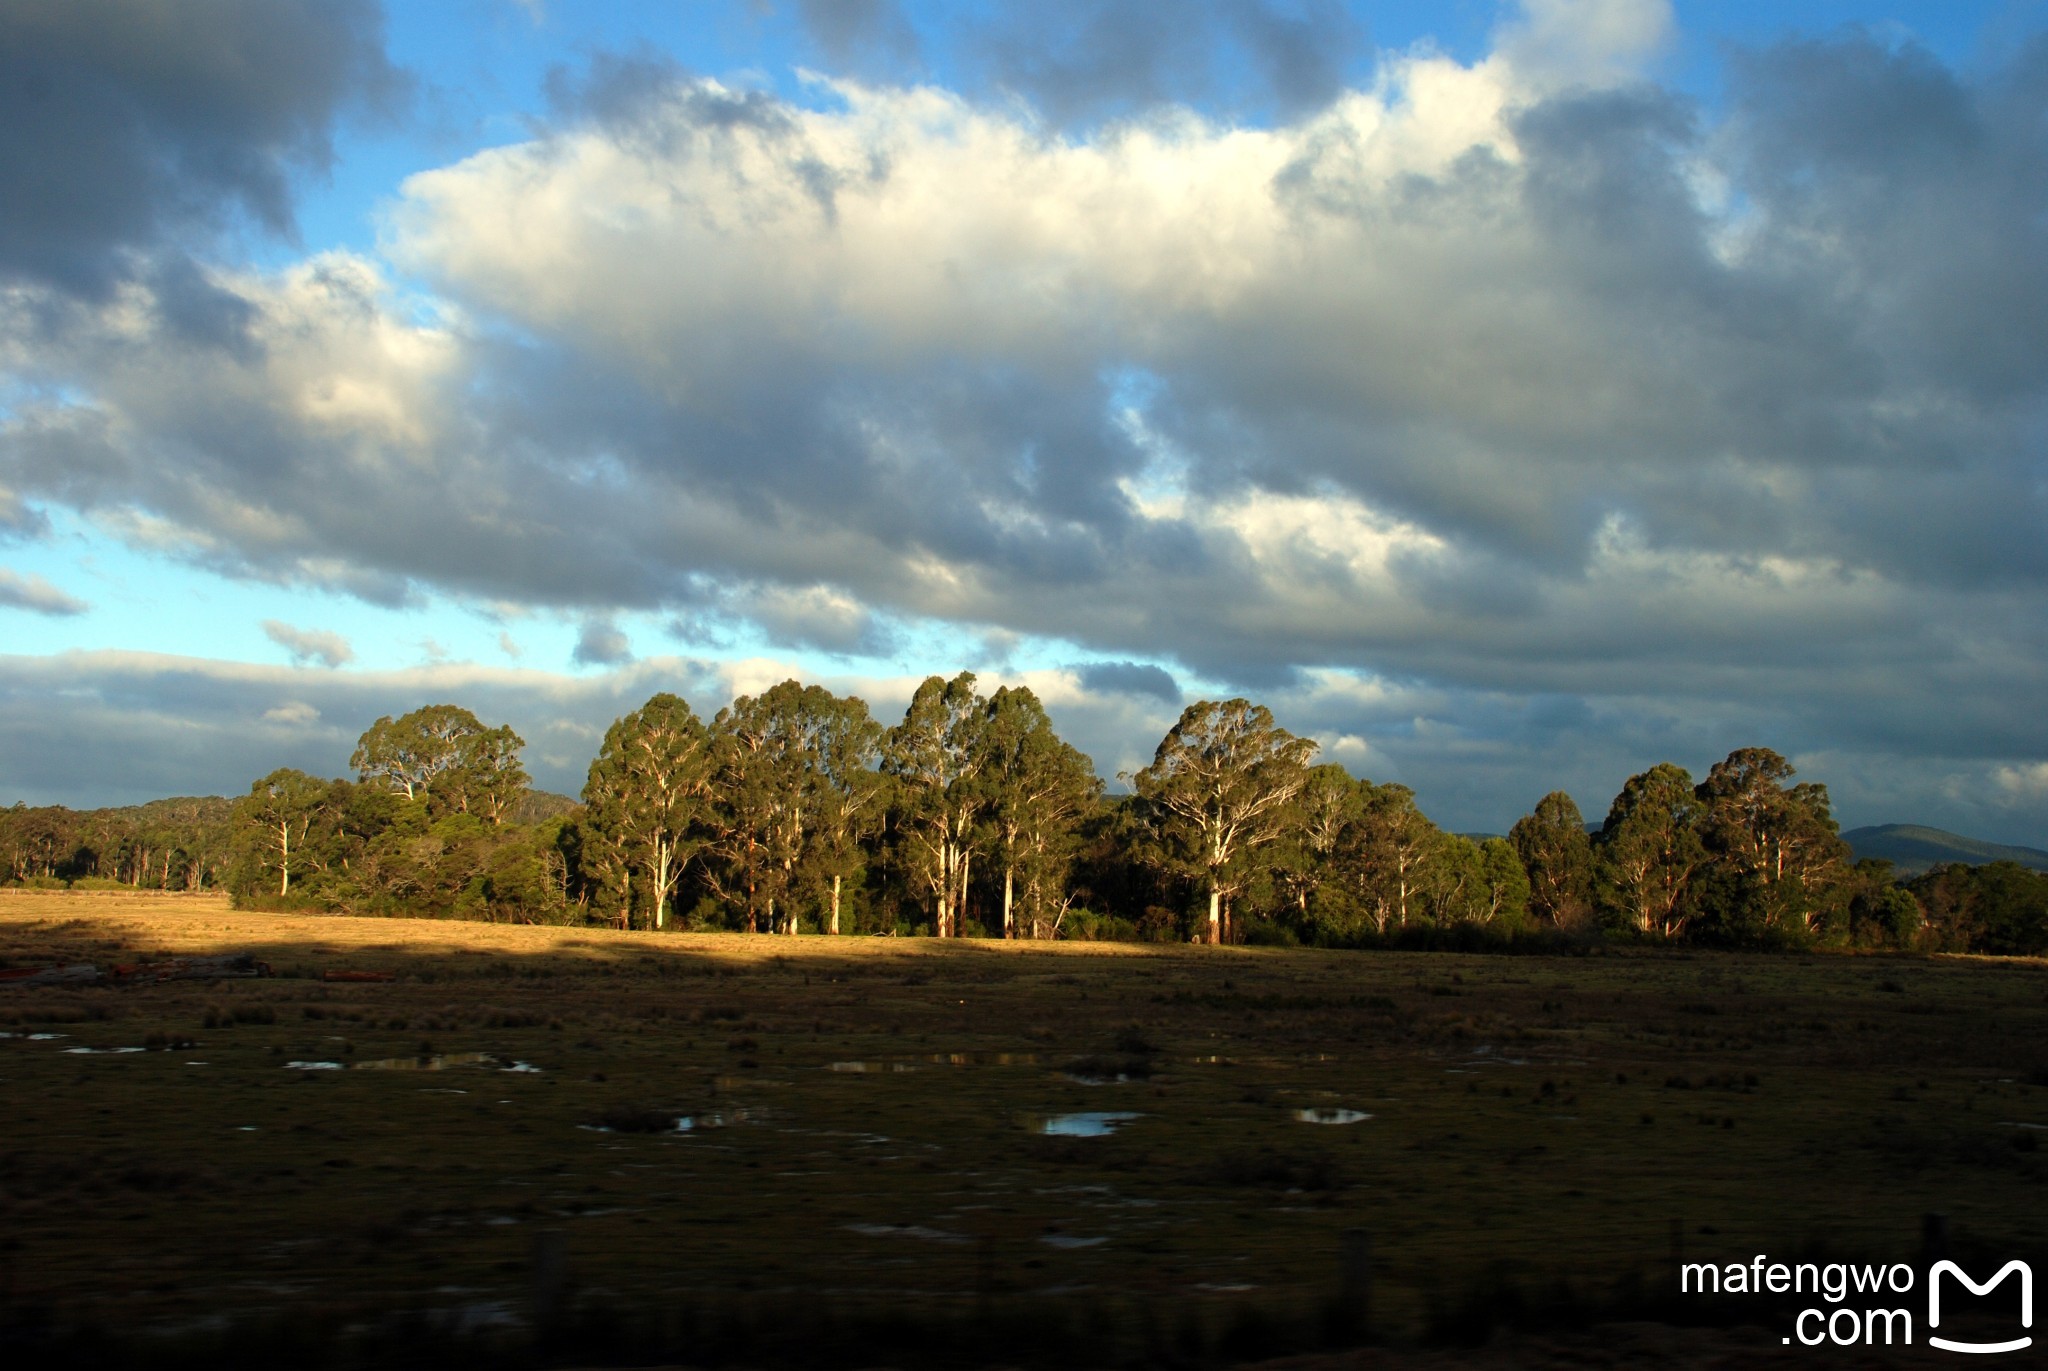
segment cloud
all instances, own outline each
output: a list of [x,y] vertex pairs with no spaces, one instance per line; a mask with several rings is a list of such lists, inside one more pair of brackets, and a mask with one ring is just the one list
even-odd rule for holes
[[288,652],[296,664],[316,663],[331,669],[340,667],[353,659],[355,654],[348,640],[340,634],[328,631],[302,630],[277,620],[265,620],[260,624],[265,636]]
[[1177,706],[1183,698],[1180,687],[1171,674],[1158,666],[1125,661],[1104,661],[1077,665],[1074,670],[1084,688],[1094,692],[1110,692],[1153,697]]
[[[1849,33],[1736,56],[1724,109],[1704,110],[1653,79],[1671,27],[1661,4],[1549,0],[1524,7],[1471,62],[1424,50],[1386,55],[1370,78],[1259,78],[1211,110],[1272,108],[1275,117],[1205,116],[1171,101],[1263,69],[1244,56],[1257,13],[1319,25],[1322,8],[1199,7],[1197,51],[1138,6],[1054,7],[1043,39],[976,29],[984,60],[1042,108],[909,82],[817,83],[799,101],[695,78],[660,60],[603,57],[555,82],[556,108],[528,137],[407,180],[377,257],[329,252],[269,270],[152,266],[46,328],[47,287],[0,298],[0,480],[24,510],[72,511],[140,549],[275,584],[337,588],[388,604],[433,594],[513,604],[585,624],[578,665],[625,661],[617,615],[674,620],[693,644],[751,641],[852,656],[925,640],[1058,644],[1056,661],[1153,664],[1176,685],[1300,700],[1304,732],[1346,739],[1479,829],[1544,792],[1544,767],[1592,796],[1662,755],[1703,766],[1742,742],[1839,760],[1856,793],[1938,794],[1934,773],[1992,788],[1990,767],[2048,754],[2048,724],[2025,705],[2048,687],[2048,493],[2039,476],[2048,355],[2047,70],[2035,54],[1956,71],[1917,46]],[[1166,710],[1166,694],[1118,695],[1056,672],[1094,710]],[[857,45],[894,11],[871,5],[811,15]],[[1363,703],[1331,680],[1381,683]]]
[[608,618],[590,618],[583,622],[570,660],[578,666],[615,666],[631,663],[633,656],[628,638]]
[[5,568],[0,568],[0,607],[20,609],[49,616],[75,616],[87,612],[92,606],[61,590],[39,575],[23,576]]
[[382,14],[375,0],[225,0],[194,7],[171,7],[148,0],[110,0],[90,6],[11,2],[0,5],[0,191],[9,209],[0,219],[0,281],[10,277],[101,297],[133,267],[124,254],[224,227],[233,211],[278,234],[294,229],[290,178],[301,169],[325,170],[332,159],[334,122],[349,109],[394,109],[407,84],[382,53]]
[[48,536],[50,527],[47,515],[42,511],[25,503],[19,496],[4,488],[0,488],[0,542],[25,542],[38,540]]

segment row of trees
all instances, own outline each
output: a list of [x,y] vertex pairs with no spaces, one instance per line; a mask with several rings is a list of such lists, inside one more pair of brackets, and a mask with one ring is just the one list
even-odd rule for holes
[[925,931],[938,935],[1104,936],[1355,943],[1532,930],[1725,943],[2048,950],[2048,877],[1957,868],[1901,885],[1884,863],[1857,863],[1839,837],[1824,785],[1800,782],[1776,752],[1742,748],[1700,780],[1667,763],[1630,778],[1596,829],[1563,791],[1546,796],[1504,839],[1445,834],[1419,811],[1408,788],[1353,778],[1246,699],[1190,705],[1122,795],[1108,797],[1088,758],[1059,738],[1038,699],[1022,687],[982,694],[968,673],[924,681],[898,724],[884,728],[861,701],[790,680],[701,720],[681,697],[660,693],[609,728],[578,802],[530,790],[517,735],[448,704],[373,723],[351,758],[355,779],[330,781],[282,768],[237,801],[174,801],[77,817],[61,810],[0,810],[0,874],[15,880],[90,878],[180,889],[222,883],[245,901],[350,911],[782,932]]

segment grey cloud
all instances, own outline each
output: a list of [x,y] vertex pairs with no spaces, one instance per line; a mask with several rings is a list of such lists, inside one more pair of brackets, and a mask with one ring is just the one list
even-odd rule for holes
[[293,766],[320,776],[344,775],[357,737],[376,719],[445,700],[462,704],[490,724],[509,723],[527,742],[524,759],[538,786],[575,795],[608,724],[662,689],[684,694],[706,719],[730,696],[714,664],[668,659],[581,679],[529,671],[446,665],[391,672],[331,672],[283,667],[261,667],[133,653],[96,651],[31,658],[0,655],[0,801],[100,806],[186,793],[238,794],[277,766]]
[[[676,617],[708,643],[756,628],[777,642],[867,652],[874,628],[929,619],[1075,644],[1064,655],[1171,664],[1176,675],[1305,699],[1320,667],[1396,680],[1435,703],[1373,725],[1375,746],[1471,829],[1512,822],[1483,799],[1565,776],[1589,814],[1630,771],[1666,756],[1698,766],[1747,741],[1900,763],[1902,777],[2048,756],[2048,725],[2017,703],[2040,698],[2047,625],[2040,438],[2048,365],[2041,62],[1965,77],[1912,52],[1849,39],[1756,54],[1723,121],[1642,86],[1533,99],[1510,116],[1515,159],[1482,149],[1382,177],[1352,134],[1328,122],[1290,132],[1291,166],[1231,188],[1232,208],[1275,214],[1278,242],[1221,236],[1163,269],[1119,255],[1149,210],[1092,239],[1085,196],[1059,206],[1070,234],[1032,240],[1028,215],[871,260],[844,246],[878,218],[903,235],[945,215],[860,217],[918,176],[969,170],[910,166],[919,134],[881,116],[834,130],[857,147],[819,181],[808,112],[651,72],[622,74],[564,118],[719,222],[555,242],[536,278],[494,234],[506,217],[480,162],[395,237],[402,262],[476,317],[513,319],[517,341],[475,327],[407,338],[436,363],[409,373],[376,349],[406,318],[343,262],[276,284],[161,278],[142,336],[81,324],[17,363],[36,383],[0,429],[0,483],[229,572],[399,596],[416,588],[607,615],[634,608]],[[301,404],[303,375],[340,376],[389,406],[314,422]],[[1043,139],[1027,124],[1004,147],[1048,186],[1093,143]],[[504,184],[574,171],[575,140],[541,138]],[[1163,157],[1205,131],[1149,130]],[[1105,153],[1107,198],[1135,182]]]
[[42,510],[28,504],[11,491],[0,487],[0,542],[24,542],[38,540],[48,536],[50,529],[48,517]]
[[289,234],[293,225],[291,178],[299,169],[324,170],[331,157],[334,120],[350,107],[394,108],[406,83],[382,55],[382,12],[374,0],[230,0],[183,8],[136,0],[81,5],[8,0],[0,5],[0,194],[9,208],[0,219],[0,273],[97,295],[126,270],[122,253],[149,249],[187,229],[219,227],[232,205],[269,230]]
[[1049,0],[960,36],[960,45],[984,60],[990,82],[1027,97],[1054,123],[1065,125],[1133,114],[1163,103],[1195,102],[1268,109],[1287,117],[1321,106],[1337,94],[1366,52],[1364,31],[1335,0],[1280,4],[1264,0],[1205,0],[1166,6],[1139,0]]
[[329,631],[299,629],[277,620],[266,620],[260,625],[266,637],[286,650],[297,664],[317,663],[331,669],[340,667],[353,659],[355,654],[348,640],[340,634]]
[[835,72],[867,76],[901,72],[916,68],[921,52],[916,32],[895,0],[797,0],[796,10],[802,24]]
[[571,659],[574,664],[582,666],[615,666],[631,663],[633,656],[629,640],[609,618],[589,618],[582,623]]
[[0,566],[0,607],[13,608],[54,617],[76,616],[89,611],[90,605],[58,588],[39,575],[24,576]]
[[1169,672],[1155,665],[1124,661],[1102,661],[1077,665],[1074,669],[1084,688],[1090,691],[1150,696],[1175,705],[1183,699],[1180,686]]

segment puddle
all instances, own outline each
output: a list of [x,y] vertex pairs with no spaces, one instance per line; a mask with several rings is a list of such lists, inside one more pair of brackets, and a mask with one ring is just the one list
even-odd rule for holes
[[1346,1108],[1303,1108],[1294,1111],[1294,1117],[1300,1122],[1323,1125],[1347,1125],[1372,1119],[1372,1114]]
[[2002,1121],[1996,1126],[2005,1127],[2011,1127],[2034,1130],[2048,1130],[2048,1124],[2013,1121]]
[[147,1052],[148,1048],[141,1047],[124,1047],[106,1048],[74,1047],[60,1050],[66,1054],[73,1055],[115,1055]]
[[1042,1244],[1062,1250],[1072,1250],[1089,1248],[1101,1245],[1109,1241],[1106,1236],[1083,1237],[1061,1233],[1042,1234],[1038,1240]]
[[541,1069],[527,1062],[511,1060],[488,1053],[474,1052],[421,1057],[382,1059],[354,1063],[352,1069],[402,1071],[436,1071],[465,1066],[493,1066],[505,1072],[539,1074]]
[[1192,1288],[1199,1291],[1214,1293],[1240,1293],[1258,1289],[1256,1285],[1248,1283],[1221,1283],[1203,1282],[1195,1284]]
[[929,1054],[925,1060],[938,1064],[960,1067],[987,1065],[1036,1065],[1040,1063],[1040,1055],[1035,1053],[1010,1053],[965,1052]]
[[346,1069],[343,1063],[332,1061],[293,1061],[285,1064],[285,1069],[292,1070],[321,1071],[338,1071]]
[[1142,1116],[1138,1113],[1121,1111],[1088,1111],[1053,1116],[1043,1119],[1034,1130],[1044,1135],[1070,1137],[1106,1136],[1115,1132],[1125,1124]]
[[642,1127],[622,1129],[604,1125],[577,1125],[579,1130],[608,1134],[637,1133],[657,1135],[665,1133],[689,1133],[737,1125],[753,1121],[755,1113],[746,1109],[695,1115],[677,1116],[670,1128],[654,1129]]
[[849,1074],[883,1074],[912,1072],[917,1068],[910,1063],[899,1062],[839,1061],[828,1064],[824,1069],[834,1073]]
[[917,1225],[897,1225],[859,1223],[844,1225],[847,1230],[869,1236],[899,1236],[952,1244],[961,1244],[969,1241],[965,1236]]

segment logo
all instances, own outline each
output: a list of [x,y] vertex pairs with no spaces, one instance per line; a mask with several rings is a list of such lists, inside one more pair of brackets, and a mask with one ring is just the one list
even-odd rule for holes
[[[1939,1327],[1941,1314],[1941,1276],[1945,1273],[1951,1274],[1975,1296],[1987,1295],[2008,1276],[2017,1272],[2020,1280],[2021,1327],[2032,1328],[2033,1286],[2031,1268],[2023,1261],[2016,1259],[2009,1262],[1987,1281],[1980,1285],[1951,1260],[1941,1260],[1933,1266],[1928,1275],[1928,1324],[1930,1329]],[[1988,1354],[2021,1350],[2032,1346],[2030,1335],[1999,1343],[1978,1343],[1955,1341],[1930,1334],[1928,1341],[1933,1346],[1952,1352]]]

